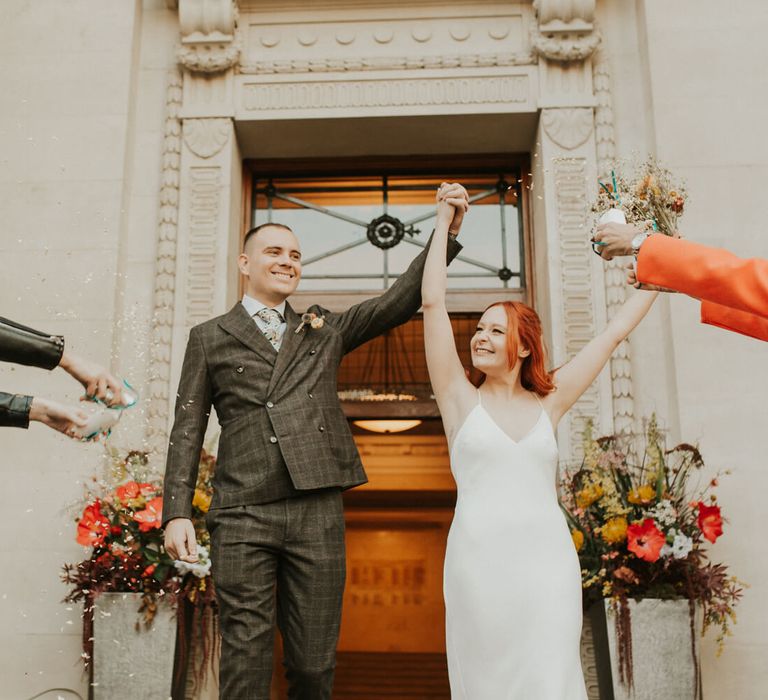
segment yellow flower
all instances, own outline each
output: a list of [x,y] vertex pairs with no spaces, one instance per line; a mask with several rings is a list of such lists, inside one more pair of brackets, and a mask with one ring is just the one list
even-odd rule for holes
[[636,489],[632,489],[628,494],[627,499],[630,503],[638,505],[644,505],[648,504],[654,500],[656,492],[652,485],[645,484]]
[[610,544],[617,544],[623,542],[626,538],[628,523],[626,518],[622,517],[615,517],[608,520],[602,528],[601,530],[601,534],[604,541]]
[[211,501],[211,496],[202,490],[200,489],[196,489],[194,495],[192,505],[202,511],[203,513],[207,513],[210,507]]
[[572,530],[571,533],[572,538],[576,551],[579,552],[583,546],[584,540],[584,534],[579,530]]
[[599,484],[590,484],[576,494],[576,503],[579,508],[587,508],[601,498],[604,492],[602,488]]

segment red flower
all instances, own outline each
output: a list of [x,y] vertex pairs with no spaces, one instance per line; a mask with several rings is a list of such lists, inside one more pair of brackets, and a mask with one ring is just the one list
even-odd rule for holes
[[713,544],[723,532],[723,522],[719,506],[707,506],[701,501],[697,503],[698,513],[697,524],[706,539]]
[[101,510],[101,502],[97,500],[85,508],[77,527],[77,542],[84,546],[98,546],[104,543],[106,536],[110,529],[110,523],[108,519]]
[[119,526],[112,526],[110,529],[111,534],[115,536],[118,536],[122,534],[122,528]]
[[124,504],[128,503],[131,500],[144,496],[144,497],[154,495],[155,491],[155,487],[151,484],[147,483],[138,483],[134,481],[130,481],[116,488],[115,493],[118,499]]
[[115,493],[118,499],[123,503],[127,503],[129,500],[137,498],[139,495],[139,485],[134,481],[130,481],[116,488]]
[[148,532],[154,529],[160,528],[162,521],[162,513],[163,501],[162,497],[156,497],[147,503],[146,508],[133,514],[133,519],[139,523],[139,530],[143,532]]
[[665,542],[665,536],[658,528],[653,519],[647,518],[641,524],[635,523],[629,526],[627,530],[627,548],[639,558],[651,562],[656,562],[659,558],[660,552]]
[[152,564],[148,565],[143,572],[142,576],[148,577],[152,575],[157,567],[157,564]]

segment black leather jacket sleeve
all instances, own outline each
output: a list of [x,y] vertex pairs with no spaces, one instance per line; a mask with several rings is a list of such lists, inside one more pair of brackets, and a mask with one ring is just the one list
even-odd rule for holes
[[27,396],[0,392],[0,426],[27,428],[29,424],[29,413],[32,400],[32,396]]
[[0,360],[13,363],[38,367],[51,370],[59,364],[64,350],[64,340],[63,336],[47,334],[16,323],[0,316]]

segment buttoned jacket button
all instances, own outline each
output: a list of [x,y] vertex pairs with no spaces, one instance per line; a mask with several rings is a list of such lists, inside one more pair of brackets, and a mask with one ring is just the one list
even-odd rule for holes
[[324,426],[319,426],[319,428],[318,428],[320,432],[324,432],[325,429]]
[[311,399],[313,399],[314,398],[312,393],[308,393],[308,397]]
[[309,354],[312,355],[316,354],[316,350],[315,349],[311,349],[313,350],[310,350]]
[[267,407],[270,408],[274,407],[274,403],[270,401],[269,400],[266,404]]
[[244,369],[243,366],[239,366],[236,368],[236,372],[239,373],[243,373]]
[[277,443],[277,438],[274,436],[269,437],[270,443],[274,444]]

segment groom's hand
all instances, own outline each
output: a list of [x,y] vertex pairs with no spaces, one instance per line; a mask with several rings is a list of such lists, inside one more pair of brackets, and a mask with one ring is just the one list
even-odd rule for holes
[[181,560],[190,563],[198,562],[196,537],[194,526],[191,520],[186,518],[174,518],[168,522],[165,528],[165,548],[170,557],[175,560]]

